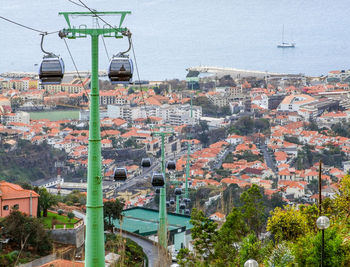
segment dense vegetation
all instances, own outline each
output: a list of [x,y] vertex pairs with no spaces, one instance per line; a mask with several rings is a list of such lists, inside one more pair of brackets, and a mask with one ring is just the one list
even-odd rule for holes
[[231,115],[231,112],[229,106],[219,107],[210,102],[210,100],[205,96],[201,96],[193,99],[193,105],[202,107],[202,110],[203,116],[217,117],[221,117]]
[[144,262],[146,258],[147,258],[142,249],[138,244],[128,238],[123,238],[119,235],[111,234],[106,234],[105,245],[105,250],[111,252],[119,254],[121,257],[117,265],[119,267],[123,266],[138,267],[144,266]]
[[320,152],[315,151],[313,147],[307,144],[303,146],[302,150],[298,150],[297,156],[294,162],[295,167],[300,170],[309,168],[321,159],[324,164],[331,166],[334,166],[342,168],[342,162],[346,161],[347,158],[344,152],[340,150],[340,148],[331,144],[327,145],[327,147]]
[[269,133],[270,131],[270,124],[269,120],[261,118],[256,119],[246,116],[238,119],[235,123],[230,125],[228,129],[228,133],[231,134],[236,134],[245,136],[250,135],[254,133],[260,132],[263,133]]
[[14,262],[27,262],[36,258],[37,257],[49,254],[52,249],[52,242],[47,232],[41,219],[29,217],[25,214],[17,210],[12,210],[9,216],[6,217],[1,223],[1,237],[10,239],[9,243],[3,249],[0,255],[0,266],[14,266]]
[[0,145],[0,178],[14,183],[23,182],[29,182],[41,179],[48,179],[57,175],[55,165],[55,161],[65,161],[67,158],[66,153],[62,151],[54,149],[51,146],[44,142],[43,144],[37,145],[32,144],[28,141],[19,139],[16,147],[12,150],[5,144]]
[[[194,247],[193,253],[186,249],[181,249],[178,258],[180,266],[242,266],[246,260],[253,258],[266,267],[290,267],[303,266],[316,267],[320,265],[321,233],[316,226],[316,221],[319,215],[319,210],[316,205],[308,206],[277,206],[266,218],[265,206],[261,192],[257,186],[254,185],[240,194],[235,194],[233,198],[224,194],[225,201],[237,202],[239,198],[240,205],[233,207],[220,228],[217,223],[208,219],[201,210],[196,209],[192,210],[191,222],[194,226],[191,231]],[[322,214],[330,217],[331,226],[325,230],[325,267],[341,266],[350,266],[350,176],[345,176],[339,184],[339,192],[334,199],[326,198],[322,204]],[[235,187],[231,189],[239,193],[239,189]],[[269,234],[261,234],[266,232]]]

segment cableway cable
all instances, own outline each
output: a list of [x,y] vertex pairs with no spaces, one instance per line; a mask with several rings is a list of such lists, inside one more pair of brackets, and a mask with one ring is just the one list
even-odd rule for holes
[[79,72],[77,66],[70,50],[68,44],[65,39],[64,37],[63,39],[69,54],[74,66],[78,76],[81,84],[82,84],[84,92],[88,99],[88,101],[90,101],[90,97],[89,94],[88,94],[83,81]]
[[0,16],[0,19],[2,19],[9,22],[27,29],[47,35],[52,34],[60,32],[58,31],[50,32],[46,32],[41,30],[35,29],[31,27],[25,25],[14,21],[9,19],[2,16]]

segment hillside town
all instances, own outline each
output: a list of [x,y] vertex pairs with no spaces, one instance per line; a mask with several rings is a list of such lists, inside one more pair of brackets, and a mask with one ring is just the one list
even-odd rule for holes
[[[176,170],[167,174],[170,184],[167,199],[173,199],[172,192],[177,188],[189,190],[190,201],[181,232],[191,229],[189,222],[191,209],[200,207],[211,220],[223,224],[232,207],[226,201],[226,191],[231,188],[238,188],[242,191],[255,185],[260,188],[267,199],[276,197],[285,205],[311,205],[319,201],[318,182],[322,181],[322,198],[334,198],[338,193],[340,180],[350,171],[350,135],[347,131],[350,127],[350,71],[331,71],[324,77],[307,77],[303,75],[287,75],[256,77],[233,77],[228,74],[202,77],[198,71],[188,71],[187,80],[150,81],[141,85],[113,86],[100,79],[100,103],[103,195],[104,201],[118,199],[123,202],[126,217],[136,220],[150,220],[154,214],[148,209],[157,208],[158,196],[151,183],[152,173],[161,171],[160,156],[164,152],[165,160],[176,160]],[[7,76],[0,79],[0,127],[1,157],[20,154],[24,142],[29,145],[46,147],[64,154],[61,159],[54,157],[46,162],[52,173],[32,175],[15,172],[12,166],[4,164],[0,171],[1,178],[8,182],[1,182],[2,202],[6,203],[6,194],[23,199],[21,203],[9,202],[0,217],[9,215],[9,206],[17,205],[18,210],[30,215],[36,214],[39,194],[22,188],[17,183],[44,188],[51,194],[66,197],[78,193],[86,196],[87,188],[86,172],[88,164],[90,78],[65,75],[63,83],[55,85],[42,85],[36,76],[11,78]],[[74,213],[77,220],[84,220],[85,204],[69,202],[51,209],[57,213],[61,210]],[[193,249],[191,237],[185,233],[180,242],[175,235],[171,250],[176,255],[182,246]],[[113,180],[114,169],[126,167],[128,178],[125,182]],[[157,129],[171,129],[172,134],[164,138],[164,149],[162,153],[162,137],[154,134]],[[141,158],[152,158],[152,166],[147,171],[140,166]],[[36,163],[35,152],[30,161],[22,161],[26,168],[32,168]],[[169,216],[177,217],[174,206],[168,205]],[[78,240],[73,245],[80,248],[84,241]],[[158,240],[153,232],[147,238]],[[138,234],[144,230],[139,225]]]

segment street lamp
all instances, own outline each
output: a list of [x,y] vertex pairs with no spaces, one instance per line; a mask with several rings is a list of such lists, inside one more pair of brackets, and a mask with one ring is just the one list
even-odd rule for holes
[[317,227],[321,230],[322,230],[322,241],[321,258],[321,267],[323,267],[324,249],[324,230],[328,228],[330,225],[330,221],[328,217],[325,216],[321,216],[317,219],[316,223]]
[[258,262],[253,259],[251,259],[247,260],[244,264],[244,267],[257,267],[259,266]]

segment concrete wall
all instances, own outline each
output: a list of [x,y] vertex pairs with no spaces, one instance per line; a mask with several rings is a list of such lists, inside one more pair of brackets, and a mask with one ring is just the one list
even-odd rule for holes
[[59,242],[64,244],[68,244],[76,246],[77,248],[81,247],[84,243],[85,238],[84,234],[85,234],[84,228],[84,224],[82,224],[76,228],[72,229],[54,229],[49,231],[51,235],[51,237],[54,241]]
[[51,254],[44,257],[40,258],[28,263],[19,265],[19,267],[35,267],[43,265],[47,263],[56,259],[56,255],[55,254]]

